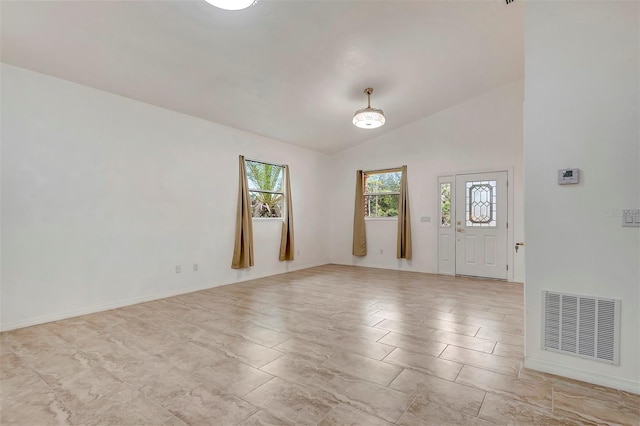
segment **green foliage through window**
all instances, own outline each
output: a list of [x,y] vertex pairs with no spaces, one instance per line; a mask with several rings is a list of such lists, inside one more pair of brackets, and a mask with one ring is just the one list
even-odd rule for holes
[[252,214],[253,217],[282,217],[284,193],[283,186],[284,168],[277,165],[248,160],[245,161],[248,185],[250,195]]
[[374,173],[365,173],[364,178],[365,217],[373,218],[374,217],[397,217],[398,213],[398,206],[400,187],[400,183],[402,171],[390,171],[392,172]]
[[451,183],[441,183],[441,227],[451,227]]

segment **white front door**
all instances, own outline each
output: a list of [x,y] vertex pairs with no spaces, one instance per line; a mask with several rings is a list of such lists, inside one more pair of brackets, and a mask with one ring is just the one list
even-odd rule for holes
[[507,172],[490,172],[492,173],[464,174],[455,176],[455,228],[456,242],[455,246],[456,258],[455,270],[457,275],[464,275],[503,279],[507,279],[507,218]]

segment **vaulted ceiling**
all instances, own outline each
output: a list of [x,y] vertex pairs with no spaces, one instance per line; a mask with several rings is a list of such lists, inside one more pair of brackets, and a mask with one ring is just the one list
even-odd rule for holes
[[[263,0],[246,10],[233,12],[218,9],[201,0],[185,1],[1,1],[1,57],[4,62],[286,142],[330,154],[372,138],[507,83],[523,78],[523,17],[521,1],[506,5],[504,0],[397,1]],[[376,130],[360,130],[350,123],[355,110],[367,105],[363,89],[373,86],[372,106],[384,109],[388,124]]]

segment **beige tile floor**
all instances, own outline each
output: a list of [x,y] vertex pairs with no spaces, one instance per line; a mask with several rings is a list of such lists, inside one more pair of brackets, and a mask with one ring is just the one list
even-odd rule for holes
[[114,425],[374,425],[607,424],[639,425],[640,396],[523,369],[523,289],[521,284],[403,272],[330,265],[184,295],[1,334],[1,425],[93,424]]

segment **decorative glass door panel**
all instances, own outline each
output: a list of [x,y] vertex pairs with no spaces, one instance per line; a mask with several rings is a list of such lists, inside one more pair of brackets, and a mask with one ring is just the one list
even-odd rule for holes
[[483,227],[496,227],[497,192],[496,188],[497,184],[495,180],[489,181],[466,181],[466,226]]
[[455,175],[456,194],[455,203],[455,230],[456,274],[503,279],[507,279],[507,172],[485,173],[461,175]]

